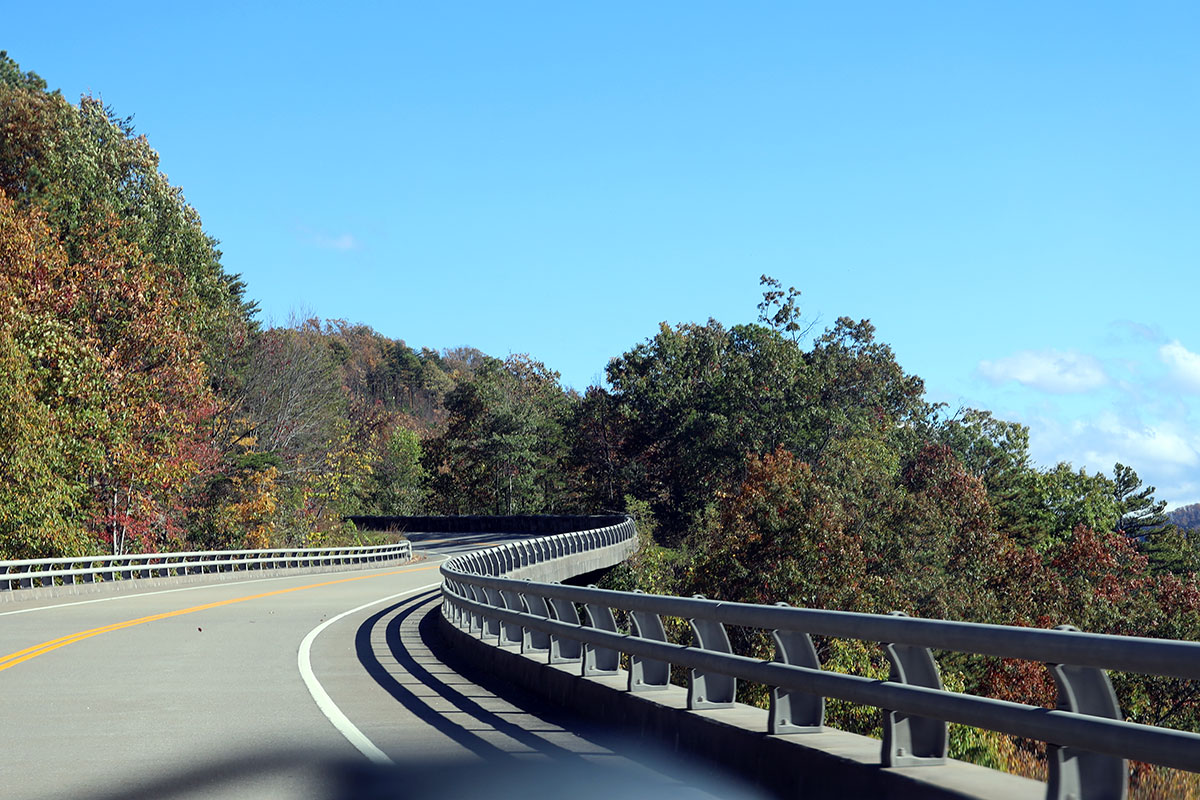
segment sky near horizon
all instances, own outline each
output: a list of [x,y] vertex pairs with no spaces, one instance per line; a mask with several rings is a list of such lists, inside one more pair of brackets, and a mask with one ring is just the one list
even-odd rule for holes
[[90,92],[135,121],[222,247],[226,269],[243,275],[267,322],[284,323],[293,311],[365,323],[414,347],[475,346],[495,356],[528,351],[580,390],[601,378],[607,361],[654,334],[660,322],[754,322],[764,272],[802,291],[802,310],[823,329],[841,316],[870,319],[905,369],[924,378],[929,400],[980,408],[1030,426],[1032,454],[1042,467],[1062,461],[1110,475],[1115,461],[1130,465],[1173,506],[1200,501],[1200,97],[1200,5],[1191,2],[729,3],[693,2],[524,2],[207,4],[10,4],[0,22],[0,48],[73,101]]

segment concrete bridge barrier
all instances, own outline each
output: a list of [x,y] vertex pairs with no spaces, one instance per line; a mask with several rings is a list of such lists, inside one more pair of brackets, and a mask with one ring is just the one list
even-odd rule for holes
[[[909,797],[1097,799],[1127,796],[1128,758],[1200,772],[1200,734],[1125,722],[1107,677],[1106,668],[1200,680],[1200,643],[1100,635],[1064,629],[1046,630],[740,603],[612,591],[554,583],[617,561],[632,552],[636,538],[631,519],[588,530],[557,534],[454,557],[443,565],[443,624],[452,642],[481,665],[586,715],[632,727],[669,745],[725,765],[781,797]],[[1057,710],[945,691],[931,651],[935,649],[1044,662],[1060,690]],[[1044,784],[946,758],[949,721],[1048,742],[1050,782]],[[812,635],[872,641],[883,646],[892,667],[888,681],[822,670],[812,643]],[[882,709],[883,742],[824,727],[824,700],[831,697]],[[732,652],[725,628],[730,624],[768,632],[776,644],[776,658],[767,662]],[[770,709],[758,709],[735,702],[737,680],[762,684],[770,690]],[[684,620],[693,633],[690,646],[667,641],[663,617]],[[671,684],[672,667],[686,670],[687,686]]]

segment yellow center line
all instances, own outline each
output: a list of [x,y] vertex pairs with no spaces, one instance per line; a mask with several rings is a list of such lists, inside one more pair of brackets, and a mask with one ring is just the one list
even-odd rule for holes
[[426,566],[347,578],[278,590],[247,596],[219,601],[152,615],[107,625],[79,632],[47,641],[4,656],[0,658],[0,672],[30,659],[59,648],[91,637],[141,624],[248,601],[309,589],[368,579],[429,570],[437,568],[440,564]]

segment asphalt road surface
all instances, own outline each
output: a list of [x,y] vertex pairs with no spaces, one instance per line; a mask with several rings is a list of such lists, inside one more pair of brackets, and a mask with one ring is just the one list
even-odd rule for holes
[[534,797],[748,797],[752,794],[690,764],[680,763],[558,713],[455,662],[437,632],[439,565],[447,554],[517,538],[494,534],[466,537],[419,533],[412,538],[420,561],[378,569],[284,577],[0,605],[0,798],[237,798]]

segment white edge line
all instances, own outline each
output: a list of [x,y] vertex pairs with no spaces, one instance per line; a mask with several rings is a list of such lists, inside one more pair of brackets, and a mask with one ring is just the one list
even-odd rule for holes
[[341,613],[320,624],[309,632],[300,644],[297,659],[300,675],[319,709],[347,741],[371,761],[379,764],[390,765],[396,763],[365,736],[349,719],[334,702],[317,679],[311,665],[311,648],[318,635],[332,624],[350,615],[386,601],[400,598],[441,586],[441,581],[378,599]]

